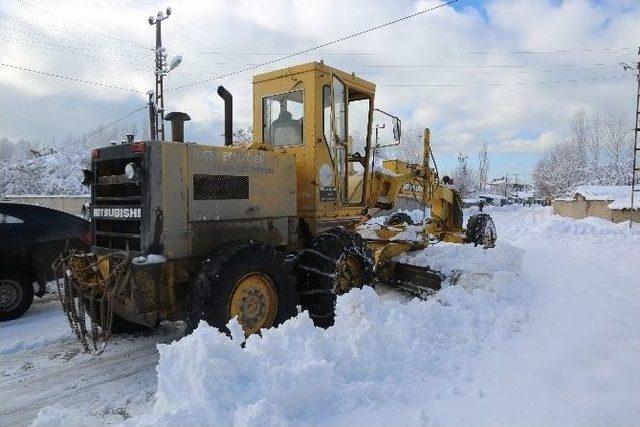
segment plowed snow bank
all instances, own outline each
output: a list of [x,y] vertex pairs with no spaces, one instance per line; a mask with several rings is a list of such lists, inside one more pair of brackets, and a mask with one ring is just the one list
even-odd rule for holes
[[529,287],[519,278],[520,258],[518,249],[503,243],[486,258],[477,254],[485,251],[469,246],[443,245],[440,251],[448,252],[451,259],[482,257],[485,270],[495,275],[481,287],[447,287],[428,301],[411,300],[405,303],[389,300],[382,301],[372,288],[355,290],[338,299],[336,325],[326,330],[315,328],[305,312],[276,329],[265,331],[262,337],[252,335],[242,349],[243,335],[234,323],[234,340],[203,324],[192,334],[170,345],[160,345],[157,401],[153,414],[128,421],[132,425],[325,425],[348,424],[385,424],[385,420],[404,420],[410,424],[417,424],[442,393],[453,393],[467,381],[467,374],[461,366],[481,348],[513,331],[526,316]]

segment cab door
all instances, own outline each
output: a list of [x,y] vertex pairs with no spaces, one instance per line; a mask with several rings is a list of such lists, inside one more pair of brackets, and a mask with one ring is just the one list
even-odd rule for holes
[[372,102],[370,96],[356,89],[346,86],[340,78],[334,75],[332,81],[332,139],[335,152],[335,169],[339,204],[346,206],[363,206],[368,166],[368,158]]

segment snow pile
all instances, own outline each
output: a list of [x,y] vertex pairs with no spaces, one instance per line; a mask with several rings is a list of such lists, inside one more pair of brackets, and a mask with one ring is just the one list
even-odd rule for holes
[[494,218],[498,235],[498,240],[504,239],[519,244],[523,239],[540,238],[549,238],[553,241],[586,240],[598,242],[609,241],[623,241],[619,239],[629,239],[637,241],[640,236],[640,225],[630,228],[628,222],[616,223],[597,217],[589,217],[578,220],[553,214],[553,207],[533,207],[527,208],[507,207],[500,209],[484,209]]
[[[405,213],[411,217],[412,221],[416,224],[421,224],[423,220],[423,210],[416,209],[410,210],[400,209],[393,212],[401,213]],[[373,224],[382,225],[386,219],[391,213],[387,212],[385,215],[377,216],[369,220],[366,224]],[[431,212],[427,208],[427,217],[429,217]]]
[[517,269],[521,263],[522,251],[504,242],[498,241],[495,248],[485,249],[471,245],[442,242],[430,245],[426,250],[408,252],[395,258],[396,261],[413,265],[429,266],[431,269],[441,271],[446,274],[455,270],[462,270],[468,272],[487,274],[502,273],[517,274]]
[[[157,401],[152,414],[127,420],[124,425],[147,426],[215,425],[219,426],[324,425],[418,425],[428,419],[427,413],[436,406],[443,393],[478,395],[476,390],[464,390],[471,374],[463,368],[481,348],[510,335],[526,317],[530,288],[519,279],[520,257],[515,255],[508,263],[500,251],[496,251],[498,261],[483,257],[486,269],[495,274],[489,286],[465,289],[458,286],[443,288],[434,298],[424,301],[414,299],[407,302],[383,300],[370,288],[355,290],[339,298],[335,326],[326,330],[314,327],[307,314],[303,313],[279,327],[248,338],[244,348],[239,345],[245,340],[237,322],[231,322],[232,339],[203,323],[190,335],[170,345],[160,345]],[[465,251],[452,254],[450,258],[470,255]],[[515,249],[505,244],[502,250],[506,253]]]

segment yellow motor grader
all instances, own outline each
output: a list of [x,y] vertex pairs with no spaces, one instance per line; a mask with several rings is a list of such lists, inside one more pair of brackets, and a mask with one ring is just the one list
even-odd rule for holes
[[[93,150],[91,170],[85,170],[85,182],[91,186],[91,252],[65,252],[56,267],[65,275],[59,291],[70,323],[88,350],[90,341],[108,338],[112,331],[154,327],[162,320],[184,320],[189,331],[202,320],[224,331],[229,320],[236,316],[247,335],[278,324],[296,314],[299,304],[320,327],[333,324],[336,295],[378,280],[420,295],[426,289],[437,289],[444,278],[440,272],[394,262],[396,255],[441,241],[492,246],[497,236],[491,218],[483,214],[471,217],[466,230],[462,226],[462,211],[457,193],[441,182],[436,169],[431,167],[430,131],[424,130],[423,164],[415,165],[395,160],[379,162],[374,159],[383,146],[372,140],[374,113],[387,114],[374,108],[375,84],[317,61],[254,76],[253,81],[253,143],[242,145],[232,144],[232,95],[222,87],[217,90],[225,103],[225,146],[202,145],[184,141],[183,124],[190,117],[184,113],[169,113],[166,118],[172,122],[172,141],[130,141]],[[430,208],[430,217],[415,225],[406,216],[394,214],[383,226],[366,223],[377,211],[390,210],[401,195],[412,197]],[[396,143],[400,141],[400,120],[389,115]]]

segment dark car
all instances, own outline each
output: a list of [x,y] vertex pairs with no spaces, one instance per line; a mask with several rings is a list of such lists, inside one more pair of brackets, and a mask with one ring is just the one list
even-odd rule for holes
[[[66,247],[81,249],[87,249],[90,242],[90,223],[83,218],[48,208],[25,204],[0,202],[0,321],[15,319],[23,314],[31,305],[34,295],[40,297],[45,294],[47,281],[53,279],[51,266],[54,261]],[[37,292],[33,287],[37,281]]]

